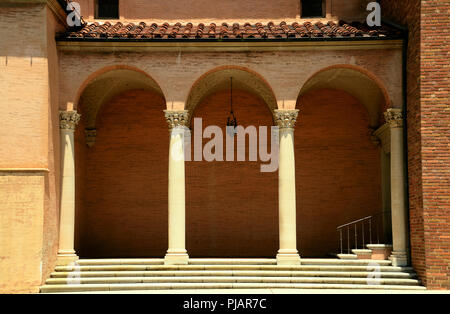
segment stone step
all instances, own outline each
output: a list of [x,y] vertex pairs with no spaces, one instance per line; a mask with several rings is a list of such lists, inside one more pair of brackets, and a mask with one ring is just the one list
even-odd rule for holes
[[109,284],[148,283],[312,283],[335,284],[359,284],[363,285],[372,282],[383,285],[419,285],[419,281],[415,279],[382,278],[374,279],[363,278],[311,277],[274,277],[224,276],[215,276],[175,277],[116,277],[94,278],[51,278],[46,281],[46,285],[62,285],[66,284],[69,286],[73,285],[94,284]]
[[387,266],[392,265],[392,264],[390,260],[376,260],[366,259],[368,260],[360,259],[361,260],[353,259],[301,259],[301,264],[304,265],[345,265],[349,266],[362,265],[367,265],[377,263],[378,265]]
[[[373,267],[369,267],[368,264],[361,264],[355,263],[355,265],[328,265],[324,264],[308,265],[282,266],[274,265],[103,265],[81,266],[59,266],[55,267],[55,272],[90,271],[159,271],[168,270],[166,271],[183,270],[189,271],[196,270],[234,270],[255,270],[278,271],[369,271],[374,270]],[[383,272],[391,272],[414,271],[411,267],[380,266],[375,270]]]
[[258,258],[260,259],[252,258],[189,258],[189,265],[277,265],[276,259],[272,259],[266,258],[268,259]]
[[370,289],[385,290],[425,290],[425,288],[420,286],[406,285],[378,285],[356,284],[334,284],[312,283],[205,283],[151,283],[129,284],[94,284],[72,285],[46,285],[40,288],[42,293],[89,292],[94,292],[123,291],[132,290],[141,291],[145,290],[194,289],[353,289],[366,290]]
[[101,278],[106,277],[159,277],[163,276],[167,277],[171,276],[175,277],[192,276],[233,276],[286,277],[340,277],[367,278],[369,275],[381,278],[416,278],[416,274],[412,272],[391,272],[347,271],[265,271],[261,270],[251,271],[234,270],[222,271],[195,271],[197,270],[189,271],[182,270],[178,271],[166,271],[98,271],[76,272],[55,272],[51,274],[51,278],[90,278],[97,277]]
[[[217,258],[213,259],[201,258],[192,258],[188,260],[190,265],[276,265],[276,259],[246,258]],[[158,258],[150,259],[139,258],[135,259],[128,259],[81,259],[76,261],[76,265],[84,266],[105,265],[164,265],[164,259],[156,259]]]
[[[261,265],[276,265],[276,259],[263,259],[239,258],[235,259],[225,258],[214,258],[210,259],[204,258],[191,258],[189,261],[189,265]],[[118,265],[164,265],[164,259],[145,259],[81,259],[75,262],[74,266],[85,266]],[[387,260],[353,260],[331,259],[310,259],[304,258],[300,260],[302,265],[366,265],[375,262],[384,266],[391,265],[391,261]]]
[[347,254],[341,253],[336,255],[339,259],[346,260],[355,260],[357,259],[357,255],[355,254]]
[[155,259],[136,258],[125,259],[127,258],[123,259],[81,259],[77,261],[76,260],[76,265],[84,266],[105,265],[164,265],[164,260],[162,259]]

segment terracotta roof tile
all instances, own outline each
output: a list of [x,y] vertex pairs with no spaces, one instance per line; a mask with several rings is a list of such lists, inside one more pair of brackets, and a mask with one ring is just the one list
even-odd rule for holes
[[241,24],[237,23],[230,24],[224,23],[218,25],[214,23],[207,25],[201,23],[197,25],[190,23],[185,24],[177,23],[173,24],[165,23],[159,25],[155,23],[149,24],[142,22],[137,24],[129,23],[125,25],[121,22],[112,23],[108,22],[96,22],[84,25],[81,29],[73,30],[63,34],[62,38],[69,39],[120,39],[147,40],[151,39],[162,40],[192,39],[233,40],[258,39],[262,40],[269,39],[281,40],[279,39],[344,38],[397,38],[403,35],[400,30],[386,26],[372,28],[360,22],[348,23],[341,21],[337,23],[330,21],[325,24],[321,22],[305,22],[301,24],[297,22],[290,24],[283,22],[277,24],[270,22],[265,25],[261,23],[252,24],[248,23]]

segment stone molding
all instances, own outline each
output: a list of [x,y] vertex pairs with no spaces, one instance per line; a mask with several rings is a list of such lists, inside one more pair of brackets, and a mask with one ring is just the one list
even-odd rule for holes
[[188,127],[189,123],[189,111],[185,110],[164,110],[166,120],[171,131],[173,128],[182,127]]
[[93,147],[96,141],[97,131],[96,129],[85,129],[85,137],[86,145],[89,147]]
[[79,121],[80,121],[81,115],[79,114],[75,111],[60,111],[60,116],[59,114],[60,120],[60,129],[66,130],[70,130],[74,131]]
[[399,128],[403,127],[403,113],[401,109],[388,109],[384,114],[385,119],[391,128]]
[[372,136],[377,139],[376,140],[382,148],[385,153],[390,153],[390,127],[388,123],[386,123],[372,133]]
[[274,110],[274,117],[276,125],[281,129],[293,129],[295,126],[299,111],[299,110],[295,109],[293,110]]

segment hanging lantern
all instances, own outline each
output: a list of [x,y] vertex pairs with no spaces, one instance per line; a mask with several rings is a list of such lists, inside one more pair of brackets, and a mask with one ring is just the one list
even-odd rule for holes
[[234,114],[233,107],[233,79],[231,76],[230,81],[230,111],[229,115],[227,119],[227,132],[230,132],[230,136],[234,136],[236,134],[237,120]]

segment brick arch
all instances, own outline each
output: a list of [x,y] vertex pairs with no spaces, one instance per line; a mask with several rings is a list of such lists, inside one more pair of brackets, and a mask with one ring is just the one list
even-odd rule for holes
[[297,105],[299,104],[301,97],[309,92],[322,89],[333,89],[343,91],[355,97],[366,109],[369,115],[369,123],[372,128],[376,128],[383,123],[383,112],[392,106],[390,98],[386,88],[383,83],[376,75],[364,68],[352,65],[344,64],[338,64],[320,70],[310,77],[301,88],[298,94]]
[[144,71],[136,67],[125,65],[115,65],[111,66],[107,66],[100,69],[90,74],[83,82],[78,89],[75,98],[74,106],[78,106],[80,98],[86,87],[96,79],[100,77],[104,74],[111,71],[123,69],[124,70],[128,70],[136,72],[141,74],[147,77],[153,81],[158,87],[159,92],[164,96],[165,94],[160,86],[154,78],[150,75]]
[[278,108],[275,95],[271,87],[265,78],[258,73],[248,68],[239,66],[229,65],[215,68],[207,72],[198,78],[191,88],[185,103],[185,109],[193,113],[198,104],[210,95],[220,91],[228,89],[230,82],[229,78],[233,77],[234,88],[249,92],[259,97],[268,107],[272,111]]
[[83,120],[85,120],[85,125],[87,129],[95,129],[95,126],[98,113],[103,104],[107,103],[116,96],[130,90],[145,90],[156,93],[165,101],[166,97],[159,84],[149,75],[145,72],[137,68],[123,65],[117,65],[103,68],[91,74],[83,83],[80,87],[77,93],[76,100],[74,104],[74,109],[83,111]]

